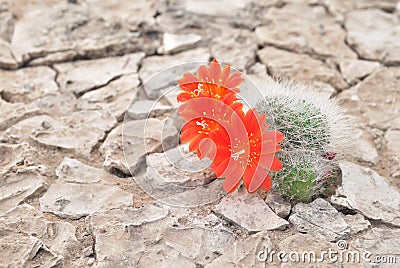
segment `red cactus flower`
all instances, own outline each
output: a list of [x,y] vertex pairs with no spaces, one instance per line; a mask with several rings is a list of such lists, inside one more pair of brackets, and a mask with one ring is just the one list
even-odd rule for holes
[[255,109],[250,110],[246,113],[243,112],[243,105],[238,99],[236,95],[239,91],[238,87],[243,80],[239,73],[230,74],[230,67],[226,65],[222,71],[218,61],[214,60],[210,63],[210,67],[202,66],[197,70],[197,76],[186,72],[182,79],[178,81],[180,88],[184,91],[178,95],[178,101],[184,102],[179,108],[180,115],[187,123],[182,127],[181,142],[190,142],[189,151],[195,151],[200,158],[208,157],[212,160],[211,169],[215,171],[217,177],[225,177],[224,188],[227,193],[234,191],[239,185],[242,179],[249,193],[253,193],[259,188],[269,190],[273,185],[268,171],[277,171],[281,169],[282,165],[275,155],[280,148],[278,144],[284,137],[280,131],[268,130],[270,125],[266,125],[266,114],[259,115]]
[[237,100],[235,93],[240,91],[238,87],[243,80],[239,72],[236,72],[230,76],[230,65],[226,65],[222,70],[220,65],[215,58],[210,64],[210,68],[203,65],[198,68],[197,76],[191,73],[185,73],[182,79],[178,81],[180,88],[184,91],[177,96],[177,100],[180,102],[184,102],[191,99],[199,97],[206,97],[220,100],[229,105]]
[[[265,124],[265,115],[260,115],[253,109],[247,112],[243,121],[233,120],[228,131],[229,136],[224,135],[219,129],[213,131],[210,137],[216,145],[216,155],[213,160],[211,167],[215,172],[217,177],[225,177],[224,190],[229,193],[235,190],[240,183],[240,177],[234,176],[234,174],[241,174],[245,185],[249,193],[253,193],[260,187],[264,190],[269,190],[273,184],[267,170],[274,171],[279,171],[282,167],[281,161],[274,154],[281,149],[278,143],[282,141],[284,137],[281,132],[274,130],[268,130],[269,126]],[[237,124],[244,124],[245,130],[245,136],[236,130],[241,129]],[[206,151],[211,149],[205,148],[200,148]]]
[[184,103],[179,109],[181,116],[189,122],[183,127],[182,132],[181,141],[184,142],[190,141],[189,149],[196,152],[200,158],[209,157],[212,161],[211,169],[215,171],[217,177],[225,177],[224,187],[225,191],[229,193],[235,190],[238,186],[242,178],[249,193],[255,192],[260,187],[264,190],[269,190],[273,184],[267,170],[274,171],[279,171],[282,167],[281,162],[276,158],[275,153],[281,148],[277,143],[283,140],[283,134],[277,131],[267,130],[269,126],[265,124],[266,115],[259,115],[254,109],[250,110],[245,114],[240,110],[235,110],[223,103],[209,98],[197,98]]

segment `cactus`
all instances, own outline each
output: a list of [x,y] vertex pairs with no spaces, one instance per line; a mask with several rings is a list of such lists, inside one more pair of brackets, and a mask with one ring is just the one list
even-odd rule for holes
[[323,192],[324,188],[330,177],[333,166],[331,161],[318,155],[308,152],[295,152],[293,151],[285,156],[285,152],[280,154],[283,164],[283,169],[277,173],[273,173],[272,177],[274,182],[275,188],[283,195],[289,199],[307,203],[315,195]]
[[284,169],[273,175],[274,185],[281,194],[291,199],[307,203],[315,195],[322,192],[328,175],[333,173],[333,163],[328,156],[335,152],[340,152],[348,146],[350,138],[349,123],[336,102],[327,98],[310,86],[285,81],[269,84],[268,88],[264,89],[264,99],[258,102],[256,106],[258,112],[267,114],[267,122],[285,135],[285,140],[282,144],[282,150],[278,156],[282,161]]

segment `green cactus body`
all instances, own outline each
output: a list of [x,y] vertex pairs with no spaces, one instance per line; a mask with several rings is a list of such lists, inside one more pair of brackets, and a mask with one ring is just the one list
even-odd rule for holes
[[283,164],[283,169],[272,175],[275,187],[281,194],[289,199],[304,202],[310,201],[315,195],[323,192],[327,181],[327,174],[332,174],[333,162],[323,157],[326,153],[339,150],[347,141],[346,133],[348,124],[334,101],[327,99],[311,88],[302,84],[287,83],[283,82],[272,86],[266,93],[265,98],[257,103],[256,108],[258,112],[267,114],[267,122],[285,135],[285,139],[282,144],[282,149],[278,156]]

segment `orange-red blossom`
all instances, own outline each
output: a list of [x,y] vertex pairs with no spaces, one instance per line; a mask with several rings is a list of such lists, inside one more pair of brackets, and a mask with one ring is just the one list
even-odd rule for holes
[[274,130],[269,130],[269,125],[266,124],[266,114],[259,115],[255,109],[250,109],[246,113],[242,111],[243,105],[235,94],[240,91],[238,87],[243,80],[238,71],[230,76],[230,67],[226,66],[221,70],[220,64],[215,60],[210,63],[210,67],[200,66],[197,72],[197,76],[186,72],[178,83],[183,92],[178,95],[178,101],[184,102],[179,108],[180,115],[186,122],[182,129],[181,142],[190,142],[189,149],[197,153],[200,158],[207,157],[213,160],[210,168],[215,172],[217,177],[225,177],[224,190],[228,193],[232,192],[239,186],[242,179],[249,193],[254,193],[258,188],[269,190],[273,185],[268,171],[278,171],[282,168],[282,164],[275,155],[280,148],[278,144],[284,137],[281,132]]

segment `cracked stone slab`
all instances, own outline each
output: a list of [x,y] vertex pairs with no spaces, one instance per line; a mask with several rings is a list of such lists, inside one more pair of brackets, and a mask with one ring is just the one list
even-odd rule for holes
[[346,17],[345,26],[347,30],[347,41],[358,53],[361,57],[366,59],[382,61],[388,64],[400,64],[400,26],[398,22],[398,18],[394,15],[377,9],[368,9],[366,10],[357,10],[348,13]]
[[[5,267],[32,267],[36,266],[49,267],[55,267],[62,264],[62,257],[56,255],[44,246],[42,241],[33,236],[4,229],[0,238],[0,266]],[[40,253],[40,258],[34,258]]]
[[0,160],[0,177],[10,171],[18,171],[19,168],[27,165],[31,165],[35,163],[36,157],[36,151],[31,147],[30,147],[28,143],[23,143],[19,144],[0,144],[0,155],[2,156]]
[[299,203],[293,207],[291,216],[289,218],[289,222],[293,224],[297,230],[303,233],[318,234],[324,236],[327,240],[332,242],[349,238],[350,228],[346,221],[341,217],[339,212],[326,201],[320,198],[319,198],[308,204]]
[[276,77],[281,77],[296,78],[296,79],[308,82],[317,81],[326,83],[331,85],[338,90],[342,90],[348,87],[341,75],[337,70],[330,68],[321,61],[304,54],[298,54],[291,52],[274,48],[275,47],[266,47],[258,51],[258,55],[262,63],[266,65],[271,74]]
[[[181,52],[174,55],[158,56],[152,56],[144,58],[139,74],[140,78],[143,83],[143,87],[147,95],[151,99],[155,99],[159,97],[164,93],[168,92],[168,89],[171,89],[177,86],[177,80],[179,80],[185,72],[195,72],[199,66],[206,64],[211,56],[207,48],[200,47],[198,48]],[[150,78],[157,73],[157,79],[150,79]]]
[[[14,32],[11,43],[13,48],[19,52],[17,56],[22,57],[24,61],[29,61],[33,59],[45,57],[54,53],[58,53],[59,61],[69,60],[70,54],[61,52],[75,50],[79,56],[86,58],[95,58],[125,54],[139,51],[143,51],[147,53],[154,53],[158,46],[159,42],[146,35],[136,31],[132,31],[128,25],[122,24],[118,27],[113,23],[108,22],[102,18],[97,16],[89,9],[88,5],[77,3],[58,2],[49,4],[36,6],[18,11],[21,13],[16,22]],[[42,64],[50,64],[55,61],[51,59],[47,61],[42,59]],[[14,5],[16,9],[22,9],[18,5]],[[59,38],[61,34],[64,38]]]
[[188,187],[194,187],[208,184],[210,182],[215,178],[215,174],[207,168],[212,162],[207,158],[199,160],[196,154],[192,152],[189,152],[189,146],[185,144],[161,153],[157,153],[149,154],[146,158],[147,166],[155,169],[159,176],[163,178],[165,182]]
[[285,218],[290,214],[291,210],[291,204],[280,195],[279,193],[270,191],[269,193],[268,191],[265,201],[270,208],[275,212],[275,214],[282,218]]
[[[382,68],[376,71],[356,86],[356,97],[358,97],[361,105],[360,109],[363,116],[368,119],[370,126],[382,129],[395,128],[400,128],[400,99],[399,94],[400,86],[400,70],[399,66],[394,68]],[[379,87],[379,91],[374,90]],[[355,110],[357,107],[353,107]]]
[[162,45],[158,50],[159,53],[170,54],[176,53],[182,51],[196,47],[200,42],[203,38],[199,35],[190,33],[191,34],[178,34],[164,33],[163,36],[163,41]]
[[399,139],[400,135],[400,130],[394,130],[390,129],[388,130],[387,130],[384,136],[386,141],[387,141],[387,147],[389,154],[390,152],[391,159],[395,166],[391,167],[392,174],[395,174],[400,171],[400,143]]
[[362,215],[360,214],[356,214],[352,215],[351,214],[347,215],[342,215],[342,216],[346,222],[350,227],[350,234],[353,235],[357,234],[366,230],[370,228],[371,227],[371,223]]
[[[117,267],[121,265],[135,265],[135,267],[152,267],[156,265],[163,267],[168,267],[179,264],[183,267],[196,267],[195,262],[204,265],[213,260],[234,242],[234,234],[218,226],[214,227],[202,227],[196,226],[189,222],[187,226],[182,226],[179,222],[179,218],[191,214],[190,210],[181,208],[172,208],[155,204],[147,204],[139,208],[126,208],[109,211],[105,213],[96,213],[89,218],[96,239],[95,250],[99,267]],[[196,216],[189,216],[190,221],[195,221]]]
[[342,171],[342,184],[337,189],[335,194],[331,198],[331,203],[357,211],[369,219],[378,220],[397,226],[400,226],[400,195],[399,191],[390,185],[385,178],[381,176],[372,169],[363,167],[349,162],[340,162],[339,166]]
[[185,0],[184,3],[184,7],[186,11],[192,13],[201,15],[218,16],[232,16],[232,14],[235,14],[245,7],[248,1],[236,0],[233,1],[223,0],[217,3],[215,2],[204,0]]
[[108,135],[106,139],[99,149],[105,159],[103,166],[108,170],[116,169],[128,175],[132,173],[136,173],[144,162],[147,153],[159,152],[170,149],[178,144],[178,131],[169,119],[160,120],[156,118],[131,121],[127,121],[112,130]]
[[21,62],[21,61],[14,56],[13,51],[11,45],[7,42],[0,38],[0,68],[9,69],[16,69],[20,66]]
[[106,85],[111,81],[123,75],[138,72],[138,65],[145,55],[142,51],[137,53],[117,57],[113,57],[91,60],[84,60],[66,63],[55,64],[54,67],[59,73],[57,79],[62,91],[72,92],[76,94],[82,94],[86,92]]
[[95,110],[91,111],[79,111],[66,116],[55,118],[45,115],[32,117],[24,120],[18,123],[5,131],[6,135],[12,139],[18,141],[22,141],[27,139],[31,139],[43,145],[48,146],[69,149],[86,156],[89,155],[93,148],[97,145],[98,141],[105,137],[105,132],[110,130],[116,124],[116,120],[106,112],[102,110]]
[[258,260],[257,257],[259,252],[263,251],[267,248],[272,251],[274,247],[267,233],[262,232],[251,236],[243,240],[239,240],[234,242],[231,246],[224,251],[221,256],[216,259],[211,263],[205,266],[205,268],[213,268],[236,267],[264,267],[265,264]]
[[156,17],[158,5],[156,0],[136,0],[134,5],[128,2],[122,1],[111,1],[93,0],[89,0],[85,2],[89,5],[89,11],[99,17],[101,17],[108,21],[113,22],[118,22],[131,25],[133,26],[145,23],[150,25],[154,24],[154,18]]
[[108,184],[109,178],[112,177],[109,172],[105,170],[97,168],[84,164],[76,159],[70,158],[65,158],[56,169],[56,174],[58,181],[62,181],[68,183],[74,183],[78,184],[82,183],[84,184],[97,183]]
[[42,66],[38,67],[32,67],[24,68],[13,71],[6,71],[0,70],[0,92],[3,98],[11,102],[30,102],[38,98],[48,95],[58,93],[58,87],[55,81],[56,75],[55,71],[48,67]]
[[0,177],[0,215],[5,213],[9,210],[15,207],[27,199],[44,190],[45,190],[48,179],[34,170],[26,169],[17,173],[12,173],[6,174]]
[[[72,114],[76,109],[77,104],[77,100],[73,93],[65,92],[66,93],[61,93],[48,95],[41,98],[36,99],[28,106],[32,109],[36,109],[42,114],[46,114],[50,116],[66,116]],[[59,108],[62,107],[62,109]]]
[[[400,129],[400,119],[399,112],[400,98],[398,97],[400,77],[400,68],[396,67],[384,68],[379,69],[366,78],[364,80],[348,90],[341,92],[337,97],[341,104],[341,106],[347,109],[347,113],[352,115],[361,123],[378,130],[376,131],[383,131],[390,128],[395,129]],[[378,91],[374,90],[377,88],[381,89]]]
[[378,151],[377,151],[373,135],[369,131],[359,128],[353,128],[353,140],[344,154],[347,154],[358,161],[371,163],[375,165],[378,163],[379,159]]
[[41,212],[49,212],[63,218],[76,219],[98,212],[102,212],[113,209],[132,205],[133,195],[122,190],[105,179],[110,178],[114,175],[108,174],[103,170],[92,167],[79,162],[79,161],[66,158],[57,169],[58,180],[51,184],[47,192],[39,199]]
[[9,211],[2,217],[0,217],[0,225],[4,225],[8,229],[17,233],[20,232],[37,237],[48,249],[57,254],[69,254],[69,250],[73,247],[77,245],[78,241],[75,235],[75,228],[71,223],[65,222],[52,222],[47,220],[44,216],[44,214],[35,208],[27,204],[23,204]]
[[147,166],[146,173],[141,176],[135,177],[135,181],[141,188],[141,189],[154,198],[161,202],[172,206],[187,207],[196,207],[208,204],[217,200],[218,200],[226,194],[223,190],[223,180],[215,180],[205,185],[201,185],[194,187],[183,186],[178,184],[167,182],[165,178],[159,174],[155,168],[151,166]]
[[[329,250],[329,248],[333,249],[337,249],[336,245],[328,242],[325,238],[319,234],[314,235],[310,234],[297,233],[290,236],[280,241],[279,242],[278,246],[281,251],[287,252],[298,252],[296,253],[310,252],[311,251],[316,253],[316,257],[321,252],[325,250]],[[309,263],[303,266],[297,262],[295,267],[309,267]],[[288,256],[285,258],[288,259]]]
[[1,41],[0,42],[3,41],[10,42],[12,37],[15,24],[15,18],[12,12],[8,11],[6,3],[5,5],[4,3],[5,7],[0,9],[0,37]]
[[269,230],[281,230],[286,228],[289,224],[288,222],[275,214],[264,201],[257,194],[249,195],[242,187],[240,190],[226,196],[222,200],[215,208],[214,212],[226,219],[233,222],[247,231],[247,232],[252,233]]
[[122,121],[124,117],[126,110],[130,103],[136,100],[140,82],[137,74],[128,74],[130,75],[125,75],[118,79],[111,82],[107,85],[99,89],[87,92],[80,98],[86,102],[78,104],[78,108],[83,109],[91,109],[99,107],[102,107],[108,110],[118,121]]
[[212,56],[222,63],[226,64],[230,64],[232,67],[243,71],[250,66],[255,63],[256,53],[258,49],[257,44],[253,41],[255,38],[251,32],[243,30],[235,30],[231,29],[225,31],[219,36],[214,37],[210,45]]
[[390,12],[394,12],[397,0],[371,0],[367,1],[349,0],[345,1],[339,0],[322,0],[323,4],[336,19],[341,22],[345,21],[346,14],[353,10],[360,9],[369,9],[373,8],[380,9]]
[[398,246],[400,242],[400,229],[392,229],[384,227],[375,227],[369,232],[354,241],[351,245],[358,249],[370,252],[375,255],[389,255],[393,256],[393,255],[397,256],[397,261],[400,256],[400,250]]
[[353,85],[359,82],[359,81],[367,76],[376,70],[380,68],[380,64],[379,62],[375,62],[363,60],[353,59],[341,59],[339,63],[340,70],[342,74],[344,79],[351,85]]
[[173,107],[169,105],[162,104],[161,102],[157,102],[149,100],[137,100],[130,105],[127,111],[126,117],[131,120],[135,120],[144,119],[150,117],[158,117],[167,113],[171,112],[173,109]]
[[267,24],[256,28],[255,32],[259,42],[262,46],[271,45],[300,53],[305,53],[317,55],[321,57],[356,58],[357,56],[345,43],[345,32],[335,20],[327,12],[324,7],[319,5],[311,6],[304,3],[298,3],[294,4],[288,4],[281,8],[272,7],[264,14]]

